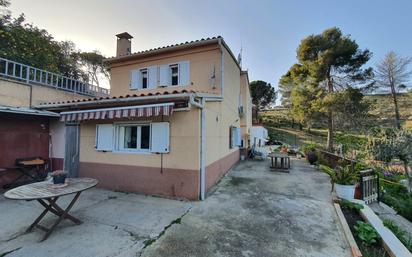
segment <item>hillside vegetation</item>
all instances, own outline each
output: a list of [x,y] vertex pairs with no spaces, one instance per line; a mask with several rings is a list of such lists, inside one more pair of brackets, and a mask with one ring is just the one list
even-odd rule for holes
[[[376,126],[393,126],[394,122],[394,110],[393,103],[392,99],[390,95],[366,95],[365,99],[369,100],[371,104],[371,108],[369,113],[375,117],[376,121]],[[291,127],[295,124],[289,113],[289,110],[285,108],[278,108],[276,109],[262,111],[260,115],[262,122],[268,126],[273,127]],[[399,95],[398,98],[401,119],[403,120],[404,126],[411,126],[412,120],[412,92],[408,92],[410,93]]]

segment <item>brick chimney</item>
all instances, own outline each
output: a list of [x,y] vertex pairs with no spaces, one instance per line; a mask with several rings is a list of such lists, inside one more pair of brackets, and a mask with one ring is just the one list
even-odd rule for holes
[[116,57],[128,55],[132,54],[131,53],[131,39],[133,38],[129,33],[125,32],[116,35],[117,39],[117,48]]

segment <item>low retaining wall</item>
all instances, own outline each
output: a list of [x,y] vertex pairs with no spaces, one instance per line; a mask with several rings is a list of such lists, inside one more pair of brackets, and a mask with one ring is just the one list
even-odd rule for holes
[[329,152],[322,150],[318,150],[319,155],[327,162],[330,167],[335,168],[338,164],[338,163],[342,162],[347,165],[352,164],[354,165],[355,163],[354,161],[343,157],[330,152]]

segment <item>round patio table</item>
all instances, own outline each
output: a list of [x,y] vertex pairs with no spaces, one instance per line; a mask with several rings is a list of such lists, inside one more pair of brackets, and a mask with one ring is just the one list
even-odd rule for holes
[[[58,187],[51,182],[53,181],[44,181],[25,185],[9,190],[4,194],[5,198],[13,200],[37,200],[45,209],[28,228],[26,232],[32,231],[34,227],[38,228],[46,232],[41,241],[46,240],[56,227],[63,219],[67,219],[78,225],[83,222],[68,213],[83,191],[90,189],[98,184],[98,180],[91,178],[68,178],[66,181],[67,185],[63,187]],[[49,211],[59,217],[50,228],[40,225],[39,223]],[[64,209],[57,205],[57,201],[60,196],[75,194],[68,206]]]

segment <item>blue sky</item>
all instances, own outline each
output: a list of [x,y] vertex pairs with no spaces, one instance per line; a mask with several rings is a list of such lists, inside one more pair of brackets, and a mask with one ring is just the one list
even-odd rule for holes
[[412,37],[411,20],[412,1],[354,0],[315,0],[307,1],[301,0],[269,1],[257,0],[253,1],[215,0],[151,0],[145,1],[119,0],[115,1],[103,0],[12,0],[11,8],[13,16],[24,12],[28,21],[47,30],[59,40],[72,40],[83,50],[99,50],[108,57],[115,54],[115,34],[126,31],[133,35],[132,52],[197,39],[222,35],[236,56],[243,45],[243,67],[249,70],[251,80],[266,80],[276,87],[279,79],[296,60],[296,50],[301,39],[310,34],[319,33],[328,28],[335,26],[341,28],[344,34],[349,34],[357,41],[361,48],[367,48],[374,53],[368,65],[373,66],[389,51],[393,50],[404,56],[412,56]]

